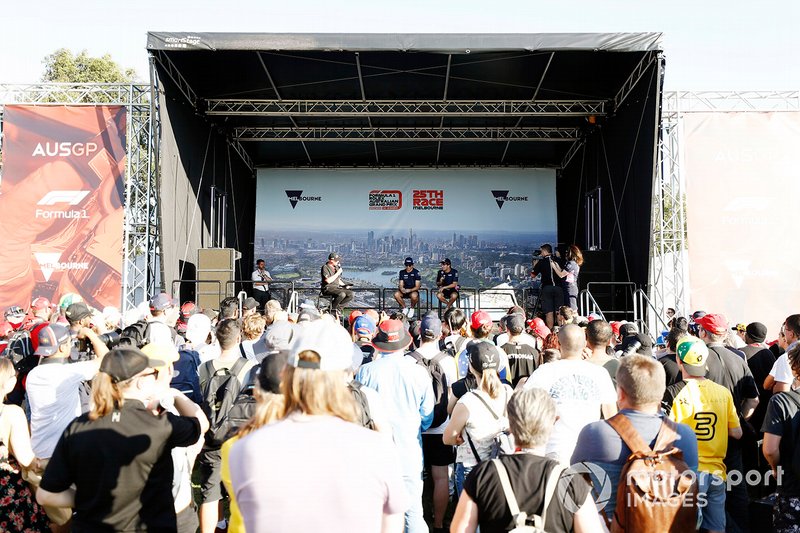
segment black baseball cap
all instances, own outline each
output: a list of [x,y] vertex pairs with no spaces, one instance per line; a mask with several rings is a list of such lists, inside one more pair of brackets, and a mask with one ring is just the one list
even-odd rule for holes
[[441,261],[440,260],[440,264],[451,265],[451,260],[448,258],[446,258]]
[[72,304],[66,309],[65,314],[66,318],[70,323],[74,323],[84,318],[92,315],[92,312],[88,306],[83,302],[77,302]]
[[470,365],[480,373],[487,369],[498,369],[499,365],[499,355],[495,346],[488,342],[478,341],[474,341],[467,346],[466,350]]
[[45,356],[50,356],[54,354],[58,351],[60,346],[70,341],[70,333],[68,328],[62,324],[54,323],[41,328],[38,333],[38,346],[34,355]]
[[413,258],[409,256],[405,258],[404,263],[406,265],[413,265],[414,263]]
[[125,381],[136,376],[148,368],[156,368],[166,366],[167,363],[161,360],[151,359],[139,349],[132,347],[119,347],[109,352],[102,360],[100,367],[100,371],[109,375],[115,383]]
[[246,298],[245,298],[242,304],[243,309],[250,310],[255,309],[258,305],[256,300],[252,297],[248,297]]
[[340,255],[339,254],[335,252],[331,252],[328,257],[328,260],[333,260],[340,259]]

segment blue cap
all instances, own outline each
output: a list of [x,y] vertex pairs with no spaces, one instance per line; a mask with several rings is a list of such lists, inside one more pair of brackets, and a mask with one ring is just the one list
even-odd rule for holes
[[422,339],[431,340],[437,339],[441,336],[442,330],[442,322],[436,315],[427,314],[421,319],[420,330],[420,335]]
[[414,263],[413,258],[409,256],[405,258],[404,263],[406,265],[413,265]]

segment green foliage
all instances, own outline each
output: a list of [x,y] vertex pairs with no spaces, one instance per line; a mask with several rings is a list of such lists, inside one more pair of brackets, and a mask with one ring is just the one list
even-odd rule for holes
[[85,49],[76,55],[69,49],[62,48],[47,56],[43,61],[45,70],[42,81],[47,82],[88,83],[129,83],[135,81],[136,75],[134,69],[124,69],[119,65],[107,54],[101,57],[90,57]]

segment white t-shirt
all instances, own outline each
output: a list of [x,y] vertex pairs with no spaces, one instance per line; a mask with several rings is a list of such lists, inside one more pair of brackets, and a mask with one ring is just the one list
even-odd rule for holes
[[[509,427],[506,411],[506,404],[514,392],[508,385],[504,385],[498,397],[493,399],[485,392],[479,389],[466,393],[457,401],[468,409],[469,414],[467,422],[462,432],[463,443],[457,447],[456,461],[468,467],[474,466],[481,460],[485,460],[489,457],[494,437],[500,432]],[[468,435],[480,456],[480,460],[475,458],[467,436]],[[491,408],[497,419],[493,415],[477,395],[481,397]]]
[[[445,386],[450,387],[458,378],[456,364],[454,357],[447,355],[440,360],[439,362],[444,372]],[[429,360],[436,356],[440,353],[437,343],[425,344],[417,350],[425,358]],[[449,415],[442,424],[436,427],[432,427],[422,433],[425,434],[442,435],[449,420]]]
[[546,390],[557,405],[558,417],[546,447],[546,455],[568,465],[580,432],[587,424],[600,420],[602,404],[616,404],[616,391],[608,373],[603,367],[587,361],[579,360],[559,360],[539,366],[524,385],[524,389],[539,388]]
[[[261,282],[266,283],[262,277],[262,272],[257,269],[251,274],[251,280],[255,282]],[[254,290],[267,291],[268,289],[268,285],[258,285],[254,284],[253,286]],[[271,279],[270,271],[264,270],[263,275],[264,273],[265,277]]]
[[31,442],[33,451],[36,457],[46,459],[50,458],[57,443],[62,434],[71,421],[82,413],[79,389],[81,382],[92,379],[99,369],[98,361],[87,361],[75,363],[66,363],[50,362],[45,358],[42,363],[30,371],[27,377],[26,388],[31,416]]
[[794,378],[788,359],[788,354],[784,353],[776,360],[770,372],[770,376],[777,382],[792,384],[794,380]]

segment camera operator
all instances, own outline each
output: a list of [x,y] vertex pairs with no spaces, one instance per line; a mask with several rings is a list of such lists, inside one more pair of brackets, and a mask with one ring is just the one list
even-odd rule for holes
[[539,254],[534,256],[533,261],[533,269],[531,274],[533,278],[541,276],[540,300],[542,313],[545,313],[545,322],[548,328],[552,329],[555,322],[555,312],[564,304],[564,296],[562,287],[556,283],[557,277],[554,272],[553,265],[552,246],[549,244],[544,244],[540,247]]
[[70,304],[65,313],[65,317],[69,323],[69,330],[72,341],[72,347],[70,358],[73,361],[85,361],[91,359],[95,356],[101,359],[109,350],[108,343],[114,339],[108,335],[100,336],[95,329],[92,329],[91,322],[93,313],[85,303],[81,302]]

